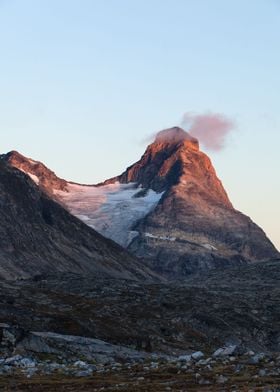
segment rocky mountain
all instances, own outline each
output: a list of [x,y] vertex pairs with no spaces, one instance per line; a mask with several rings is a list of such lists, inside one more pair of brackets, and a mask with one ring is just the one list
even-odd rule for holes
[[147,189],[152,189],[163,194],[155,209],[142,220],[137,223],[134,229],[139,233],[129,245],[129,249],[139,256],[148,257],[154,265],[155,269],[179,276],[187,274],[193,270],[225,266],[230,262],[237,263],[260,260],[278,257],[278,252],[262,230],[248,217],[234,209],[207,155],[200,151],[198,141],[179,128],[175,127],[161,132],[157,136],[154,142],[149,146],[140,160],[129,168],[120,176],[113,180],[122,183],[128,183],[132,182]]
[[12,166],[17,168],[29,175],[36,184],[40,184],[40,188],[47,194],[53,195],[56,190],[67,191],[67,181],[64,180],[56,176],[56,174],[49,169],[42,163],[34,160],[30,158],[25,157],[16,151],[12,151],[6,154],[0,155],[0,160],[6,161]]
[[89,186],[69,183],[59,179],[43,165],[21,156],[14,152],[2,156],[2,159],[24,171],[41,187],[67,207],[72,213],[105,236],[128,248],[132,253],[146,260],[153,269],[171,278],[183,277],[193,272],[243,263],[249,261],[265,260],[278,257],[278,252],[262,230],[251,219],[235,209],[232,205],[216,173],[208,156],[199,150],[199,142],[182,129],[175,127],[158,133],[153,143],[149,145],[140,160],[131,166],[121,175],[108,180],[101,184]]
[[[8,164],[2,159],[0,163],[0,215],[1,219],[0,232],[0,277],[9,279],[24,278],[43,274],[58,273],[75,273],[83,275],[121,277],[132,279],[148,279],[150,274],[137,259],[111,240],[105,238],[71,214],[45,194],[27,175]],[[52,184],[61,184],[60,180],[56,180],[52,174]],[[38,168],[41,172],[42,166],[38,164]]]

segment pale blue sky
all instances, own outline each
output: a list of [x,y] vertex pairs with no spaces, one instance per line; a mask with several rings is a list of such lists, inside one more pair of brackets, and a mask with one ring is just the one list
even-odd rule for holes
[[0,0],[0,109],[1,153],[15,148],[24,154],[43,161],[59,175],[74,181],[93,183],[120,173],[130,164],[139,158],[145,147],[144,140],[151,134],[166,127],[180,124],[184,112],[204,113],[209,111],[222,113],[236,122],[236,129],[229,138],[227,147],[222,153],[209,153],[222,180],[236,208],[251,216],[267,233],[280,249],[280,182],[279,178],[280,158],[279,152],[280,138],[280,4],[279,0],[57,0]]

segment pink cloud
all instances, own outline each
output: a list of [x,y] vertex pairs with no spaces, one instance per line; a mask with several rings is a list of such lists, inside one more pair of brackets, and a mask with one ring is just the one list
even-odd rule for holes
[[186,113],[183,118],[183,126],[192,136],[196,137],[199,141],[206,149],[214,151],[219,151],[223,149],[225,145],[226,139],[229,134],[233,129],[235,125],[233,121],[221,114],[215,113],[202,114],[198,115],[191,113]]

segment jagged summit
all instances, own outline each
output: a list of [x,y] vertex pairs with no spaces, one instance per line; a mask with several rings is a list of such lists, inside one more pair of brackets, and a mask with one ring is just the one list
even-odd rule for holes
[[112,183],[116,181],[123,183],[135,182],[137,185],[147,189],[152,189],[157,192],[161,192],[168,191],[173,186],[181,184],[181,191],[185,192],[189,189],[189,197],[193,196],[194,192],[202,194],[214,203],[226,205],[229,208],[233,208],[219,178],[217,178],[216,173],[208,156],[199,150],[199,145],[198,140],[194,138],[178,126],[158,132],[154,142],[149,145],[140,160],[131,166],[122,174],[105,182],[105,184]]
[[11,161],[24,162],[28,162],[33,164],[37,164],[41,162],[39,162],[27,157],[20,153],[16,150],[12,150],[8,152],[8,153],[0,155],[0,159],[4,160],[5,161]]
[[177,126],[171,128],[163,130],[157,133],[155,139],[154,143],[160,143],[177,144],[183,142],[187,142],[186,144],[191,146],[197,149],[199,149],[199,143],[197,139],[193,137],[187,132],[181,128]]

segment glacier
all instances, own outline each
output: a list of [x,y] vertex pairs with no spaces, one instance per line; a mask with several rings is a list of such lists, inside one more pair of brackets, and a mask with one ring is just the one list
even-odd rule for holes
[[150,189],[147,190],[136,186],[136,183],[122,184],[116,181],[115,183],[98,186],[72,184],[68,182],[67,192],[61,191],[55,191],[56,196],[67,206],[71,213],[83,221],[88,225],[106,237],[111,239],[123,246],[127,247],[129,244],[139,233],[132,229],[138,221],[143,218],[154,209],[160,200],[164,192],[158,193]]

